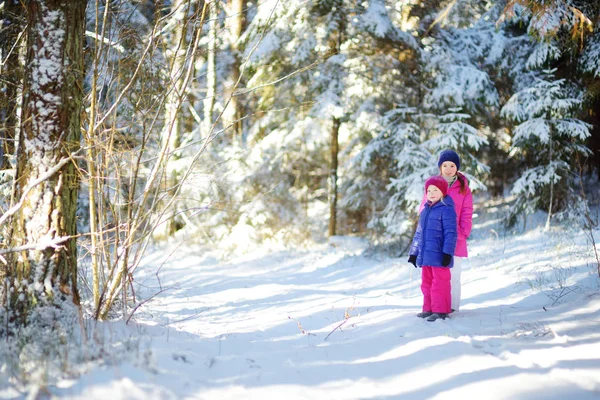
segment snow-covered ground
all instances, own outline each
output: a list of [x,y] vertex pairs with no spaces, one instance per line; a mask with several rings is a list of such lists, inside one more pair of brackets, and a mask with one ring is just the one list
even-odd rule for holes
[[[224,262],[192,246],[147,254],[142,271],[136,277],[138,297],[148,297],[162,289],[168,289],[140,308],[130,324],[99,325],[116,341],[130,336],[136,356],[125,362],[108,363],[78,378],[48,388],[57,397],[95,399],[407,399],[446,398],[457,399],[591,399],[600,397],[600,290],[593,254],[584,234],[558,229],[545,232],[538,227],[520,234],[496,233],[489,218],[478,218],[470,245],[471,258],[463,273],[463,307],[445,321],[427,322],[414,316],[421,308],[420,273],[402,258],[372,254],[363,241],[352,238],[340,238],[307,251],[256,252]],[[15,391],[0,390],[0,399]]]

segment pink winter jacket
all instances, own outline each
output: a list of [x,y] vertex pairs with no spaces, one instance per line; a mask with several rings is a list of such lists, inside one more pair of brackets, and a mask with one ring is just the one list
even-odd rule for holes
[[[461,185],[458,179],[449,187],[448,194],[453,200],[457,217],[457,225],[458,237],[454,256],[462,257],[468,257],[467,244],[467,239],[471,232],[472,226],[473,204],[471,191],[469,187],[467,178],[461,174],[461,176],[465,181],[466,185],[465,189],[465,193],[460,194],[460,189]],[[419,209],[419,215],[427,200],[425,193]]]

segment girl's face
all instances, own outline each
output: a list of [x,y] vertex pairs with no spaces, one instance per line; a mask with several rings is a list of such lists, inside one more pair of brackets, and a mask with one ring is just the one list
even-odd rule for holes
[[457,172],[457,168],[455,164],[453,162],[449,161],[444,161],[446,162],[443,162],[440,168],[442,175],[448,177],[453,177],[455,176]]
[[431,203],[435,203],[440,200],[443,196],[443,194],[441,190],[434,185],[430,185],[427,189],[427,193],[426,194],[427,200],[431,202]]

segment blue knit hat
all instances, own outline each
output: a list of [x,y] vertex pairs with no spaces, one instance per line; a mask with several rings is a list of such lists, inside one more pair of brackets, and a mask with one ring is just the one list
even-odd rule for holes
[[449,149],[445,149],[447,150],[444,150],[440,153],[438,163],[438,167],[441,167],[442,164],[447,161],[453,162],[456,166],[458,171],[459,169],[460,171],[460,158],[458,154],[454,151]]

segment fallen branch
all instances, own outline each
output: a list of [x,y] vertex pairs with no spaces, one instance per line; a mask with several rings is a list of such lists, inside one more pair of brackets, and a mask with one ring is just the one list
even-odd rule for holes
[[[551,306],[554,306],[561,298],[566,296],[574,292],[579,288],[577,287],[573,288],[569,288],[563,287],[560,292],[557,296],[548,296],[552,298],[555,297],[554,300],[554,301]],[[570,289],[567,291],[565,290]]]
[[[334,332],[339,329],[341,330],[341,326],[343,326],[352,316],[350,313],[350,311],[354,310],[354,304],[356,299],[354,297],[353,300],[353,305],[347,308],[344,313],[344,321],[343,321],[338,325],[326,336],[324,340],[328,340],[326,339]],[[358,315],[360,316],[360,312]]]
[[348,316],[346,319],[339,324],[326,336],[324,340],[326,341],[328,337],[347,322],[352,316]]

